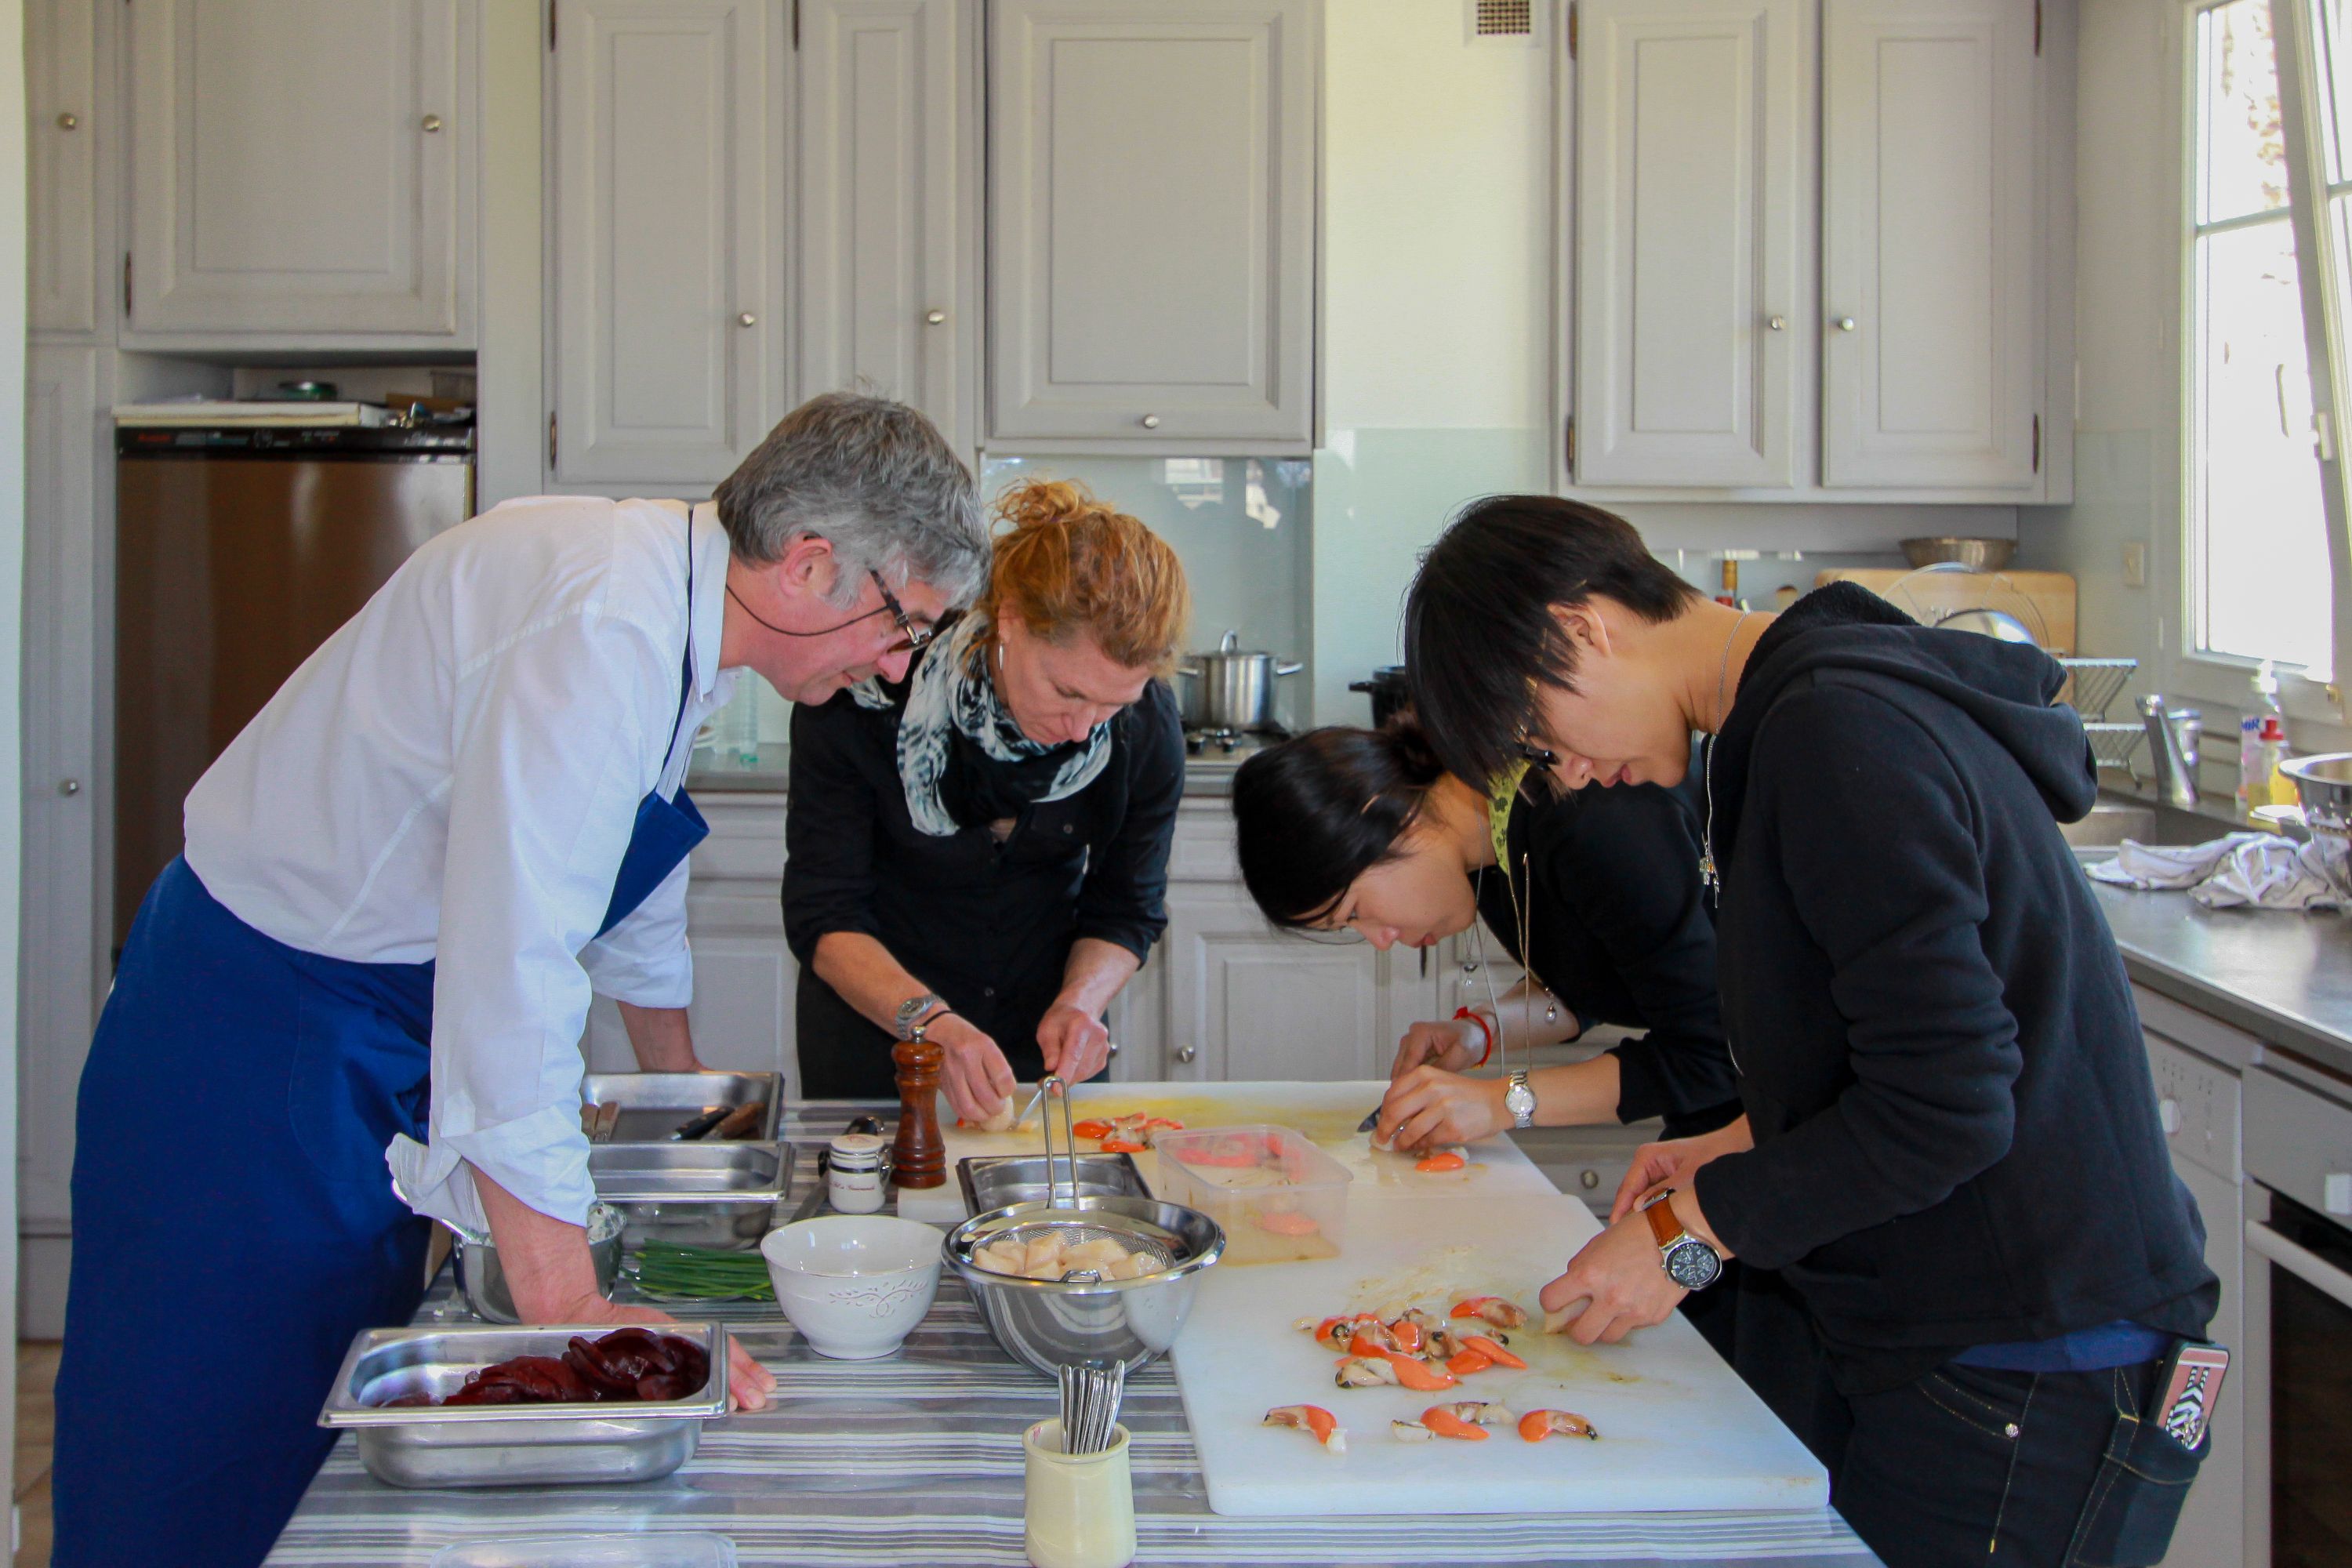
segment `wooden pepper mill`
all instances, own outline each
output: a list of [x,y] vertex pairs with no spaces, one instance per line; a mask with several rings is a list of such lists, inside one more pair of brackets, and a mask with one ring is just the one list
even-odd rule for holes
[[945,1147],[937,1121],[936,1100],[943,1061],[943,1047],[923,1038],[919,1024],[910,1038],[896,1044],[892,1051],[901,1112],[893,1146],[893,1179],[899,1188],[924,1189],[945,1184]]

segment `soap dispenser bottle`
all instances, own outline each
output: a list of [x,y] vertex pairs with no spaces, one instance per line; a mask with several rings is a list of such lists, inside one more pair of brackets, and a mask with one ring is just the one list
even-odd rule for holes
[[2273,776],[2284,751],[2284,712],[2279,700],[2279,684],[2272,662],[2264,659],[2252,679],[2253,702],[2241,720],[2241,749],[2236,800],[2240,816],[2248,816],[2255,808],[2277,803],[2273,791]]

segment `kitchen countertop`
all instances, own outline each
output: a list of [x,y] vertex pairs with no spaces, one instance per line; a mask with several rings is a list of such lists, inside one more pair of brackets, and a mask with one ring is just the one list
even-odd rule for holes
[[[273,1564],[333,1563],[364,1568],[420,1568],[452,1542],[620,1531],[715,1532],[730,1537],[746,1563],[877,1562],[1024,1563],[1022,1429],[1055,1413],[1053,1385],[1006,1358],[990,1341],[967,1292],[950,1274],[930,1313],[898,1354],[880,1362],[838,1363],[816,1356],[772,1307],[729,1307],[694,1315],[722,1319],[779,1377],[780,1402],[766,1412],[709,1424],[697,1455],[673,1477],[631,1487],[412,1492],[378,1484],[364,1472],[348,1436],[335,1447],[268,1561]],[[1868,1568],[1877,1561],[1832,1512],[1286,1518],[1224,1518],[1211,1513],[1177,1383],[1165,1359],[1130,1379],[1123,1418],[1130,1429],[1141,1563],[1539,1563],[1699,1567],[1768,1558],[1785,1568]],[[834,1101],[790,1109],[782,1134],[794,1142],[821,1143],[862,1107]],[[417,1321],[467,1321],[444,1270]],[[794,1200],[815,1180],[814,1157],[796,1160]]]
[[[685,783],[692,794],[762,793],[784,794],[788,784],[788,751],[780,744],[763,751],[757,762],[746,763],[724,758],[708,749],[698,750]],[[1237,763],[1227,759],[1188,758],[1183,795],[1186,799],[1229,797],[1233,774]]]

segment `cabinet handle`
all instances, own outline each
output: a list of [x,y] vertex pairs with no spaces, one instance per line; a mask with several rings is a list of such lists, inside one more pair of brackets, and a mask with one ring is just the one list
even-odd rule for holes
[[59,129],[68,132],[76,130],[79,124],[79,117],[71,111],[60,111],[56,118],[56,123]]
[[61,781],[58,786],[58,791],[61,795],[71,797],[79,794],[81,787],[79,781],[72,778],[68,778]]
[[749,311],[745,311],[739,314],[737,321],[740,327],[746,328],[751,328],[757,324],[757,319],[754,313]]
[[1116,1041],[1112,1041],[1108,1044],[1107,1056],[1110,1058],[1115,1058],[1120,1053],[1120,1045]]
[[1161,422],[1160,416],[1155,414],[1147,414],[1140,418],[1140,425],[1147,429],[1157,429]]
[[1189,1065],[1196,1058],[1196,1047],[1191,1045],[1187,1045],[1179,1048],[1175,1054],[1178,1063]]
[[926,313],[925,321],[927,324],[934,326],[944,324],[948,319],[946,311],[940,310],[932,310]]
[[437,133],[443,127],[442,118],[436,114],[426,114],[421,123],[423,131],[427,133]]
[[1768,330],[1776,332],[1784,331],[1786,325],[1786,319],[1783,315],[1774,314],[1768,319]]
[[1833,323],[1837,330],[1843,332],[1852,332],[1855,331],[1857,324],[1854,318],[1848,316],[1843,316],[1835,319]]

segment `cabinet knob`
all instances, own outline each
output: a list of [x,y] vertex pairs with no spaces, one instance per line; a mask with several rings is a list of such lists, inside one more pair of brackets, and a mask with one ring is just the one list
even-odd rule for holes
[[56,123],[59,129],[68,132],[76,130],[79,124],[79,117],[71,111],[60,111],[56,118]]
[[1147,414],[1140,418],[1140,425],[1147,429],[1157,429],[1161,422],[1160,416],[1155,414]]
[[1784,331],[1786,326],[1786,319],[1783,315],[1774,314],[1768,319],[1768,329],[1772,331],[1777,332]]
[[1852,332],[1855,331],[1857,324],[1854,319],[1850,316],[1843,316],[1835,319],[1833,323],[1837,330],[1843,332]]
[[1108,1043],[1107,1057],[1115,1058],[1120,1053],[1120,1047],[1118,1041],[1112,1041]]
[[1586,1191],[1592,1191],[1597,1189],[1600,1184],[1599,1173],[1593,1169],[1586,1168],[1580,1172],[1578,1178],[1580,1186]]
[[1195,1058],[1197,1054],[1196,1047],[1191,1045],[1187,1045],[1179,1048],[1175,1054],[1176,1059],[1180,1064],[1191,1064]]
[[927,312],[925,319],[927,324],[934,326],[944,324],[948,319],[947,312],[941,310],[932,310]]
[[745,328],[750,328],[757,325],[757,319],[754,313],[749,311],[745,311],[739,314],[737,319],[739,326]]
[[71,797],[79,794],[81,787],[79,781],[72,778],[68,778],[61,781],[58,785],[58,791],[61,795]]
[[436,114],[427,114],[423,119],[421,125],[424,132],[427,133],[437,133],[443,127],[442,118]]

